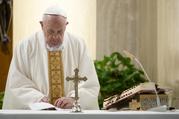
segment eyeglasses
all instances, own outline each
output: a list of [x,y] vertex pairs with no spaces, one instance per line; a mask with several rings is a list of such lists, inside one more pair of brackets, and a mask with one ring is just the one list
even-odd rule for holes
[[47,35],[47,36],[51,37],[55,37],[62,36],[64,34],[65,30],[66,29],[62,29],[55,31],[57,30],[50,29],[49,29],[45,30],[45,31]]

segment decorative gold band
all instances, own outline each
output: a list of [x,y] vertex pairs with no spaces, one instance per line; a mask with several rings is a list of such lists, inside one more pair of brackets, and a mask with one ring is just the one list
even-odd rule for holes
[[62,56],[62,52],[60,51],[49,51],[48,54],[48,62],[49,78],[49,82],[50,92],[49,90],[50,95],[48,96],[50,96],[50,100],[51,104],[55,104],[54,103],[59,97],[63,97],[64,95],[64,74],[63,67]]

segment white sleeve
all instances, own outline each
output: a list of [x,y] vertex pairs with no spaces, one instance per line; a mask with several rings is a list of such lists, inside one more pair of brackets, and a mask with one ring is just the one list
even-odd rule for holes
[[11,63],[9,71],[8,76],[5,93],[3,107],[3,109],[28,109],[28,104],[36,102],[43,98],[45,96],[39,91],[38,90],[36,86],[31,79],[30,71],[29,66],[30,68],[30,65],[28,61],[28,52],[27,47],[26,47],[21,44],[21,45],[17,47],[14,53]]

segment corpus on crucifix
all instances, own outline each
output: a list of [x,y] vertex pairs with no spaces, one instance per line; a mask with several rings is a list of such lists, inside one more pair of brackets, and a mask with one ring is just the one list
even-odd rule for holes
[[68,81],[72,80],[74,82],[75,96],[75,101],[74,105],[72,109],[72,112],[81,112],[81,108],[79,103],[78,102],[79,97],[78,94],[78,83],[83,80],[84,81],[88,80],[87,79],[86,77],[79,77],[78,73],[79,71],[79,70],[77,67],[74,71],[75,73],[74,77],[66,77],[67,82]]

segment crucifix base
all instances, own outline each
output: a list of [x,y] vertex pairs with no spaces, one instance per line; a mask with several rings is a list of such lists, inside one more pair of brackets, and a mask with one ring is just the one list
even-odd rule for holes
[[82,110],[80,105],[76,100],[73,107],[72,106],[72,111],[70,112],[82,112]]

